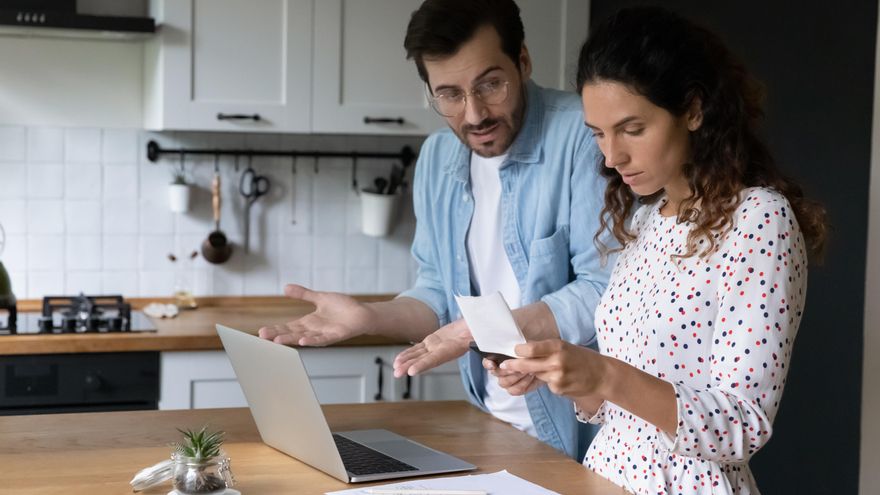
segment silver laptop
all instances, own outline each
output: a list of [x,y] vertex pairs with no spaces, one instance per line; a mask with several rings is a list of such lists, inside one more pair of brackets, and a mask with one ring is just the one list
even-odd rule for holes
[[262,439],[266,444],[347,483],[361,482],[472,470],[477,466],[422,445],[387,430],[361,430],[331,433],[313,390],[303,363],[296,349],[275,343],[217,324],[217,330],[241,386]]

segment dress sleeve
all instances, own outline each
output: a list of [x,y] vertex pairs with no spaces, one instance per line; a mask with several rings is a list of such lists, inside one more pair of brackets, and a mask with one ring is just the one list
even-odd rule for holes
[[702,359],[710,360],[711,386],[698,388],[681,383],[673,383],[677,400],[678,427],[674,438],[661,434],[666,447],[676,454],[719,462],[745,462],[769,440],[785,382],[794,341],[801,318],[806,291],[807,269],[804,242],[792,210],[785,198],[773,192],[757,189],[750,193],[735,214],[735,226],[721,241],[716,264],[720,280],[717,294],[718,312],[713,323],[711,354]]
[[605,423],[606,413],[606,406],[607,402],[604,400],[595,413],[591,416],[580,408],[576,403],[574,407],[577,420],[582,423],[587,423],[597,425],[602,425]]

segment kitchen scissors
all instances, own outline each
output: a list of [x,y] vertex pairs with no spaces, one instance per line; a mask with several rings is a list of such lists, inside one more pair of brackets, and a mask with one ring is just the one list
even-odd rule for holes
[[244,252],[248,254],[249,250],[250,211],[253,204],[262,196],[268,193],[270,189],[270,182],[268,178],[264,176],[258,175],[251,165],[249,156],[247,169],[241,175],[239,187],[240,193],[245,199],[245,206],[244,213],[245,217],[244,226]]

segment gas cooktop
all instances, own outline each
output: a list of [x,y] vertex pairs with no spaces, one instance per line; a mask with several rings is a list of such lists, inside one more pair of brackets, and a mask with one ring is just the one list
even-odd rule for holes
[[33,334],[55,335],[64,334],[135,332],[156,332],[155,324],[142,312],[131,310],[131,306],[119,295],[101,296],[88,296],[81,294],[77,296],[45,296],[41,313],[21,313],[9,312],[4,323],[0,318],[0,335]]

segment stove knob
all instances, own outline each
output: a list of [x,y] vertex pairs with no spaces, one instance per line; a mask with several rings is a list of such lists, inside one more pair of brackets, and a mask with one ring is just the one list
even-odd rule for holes
[[103,381],[100,376],[95,374],[90,373],[85,376],[84,381],[84,386],[85,390],[92,392],[96,392],[103,388]]
[[40,317],[38,324],[40,332],[51,332],[53,328],[53,319],[50,317]]
[[67,332],[75,332],[77,327],[77,319],[73,317],[66,317],[62,319],[62,331]]

